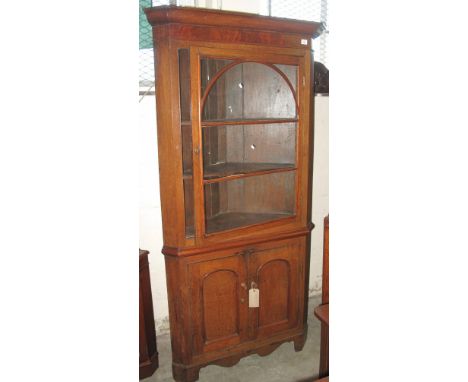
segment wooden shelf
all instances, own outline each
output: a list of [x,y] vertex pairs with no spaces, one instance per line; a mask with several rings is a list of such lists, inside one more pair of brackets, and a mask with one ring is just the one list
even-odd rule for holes
[[235,162],[233,163],[222,163],[205,167],[204,175],[204,184],[216,183],[219,182],[246,177],[262,175],[279,172],[283,172],[296,170],[295,164],[275,163],[239,163]]
[[[222,213],[207,219],[206,230],[208,234],[252,225],[293,216],[293,215],[286,213],[240,213],[229,212],[225,213]],[[192,238],[195,236],[194,227],[192,226],[186,228],[186,238]]]
[[294,215],[287,213],[246,213],[228,212],[219,214],[210,218],[206,219],[206,231],[208,234],[238,228],[244,227],[252,225],[285,218],[291,217]]
[[[228,180],[252,176],[264,175],[267,174],[281,172],[293,171],[297,169],[294,164],[276,163],[241,163],[235,162],[233,163],[221,163],[214,165],[207,166],[204,171],[204,184],[216,183]],[[186,172],[182,175],[184,180],[189,180],[193,179],[193,174],[190,172]]]
[[272,124],[291,123],[298,122],[298,118],[264,118],[262,119],[247,119],[225,120],[221,120],[203,121],[201,125],[204,127],[216,126],[237,125],[243,125],[266,124]]

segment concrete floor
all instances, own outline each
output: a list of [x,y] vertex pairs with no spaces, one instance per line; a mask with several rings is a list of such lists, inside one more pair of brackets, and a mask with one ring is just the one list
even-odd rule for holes
[[[302,352],[294,352],[293,342],[283,344],[270,354],[264,357],[255,354],[246,357],[233,367],[223,367],[215,365],[206,366],[200,370],[199,382],[308,382],[317,379],[318,373],[320,346],[320,324],[313,314],[313,310],[321,301],[321,295],[309,299],[308,336]],[[174,381],[172,377],[170,340],[169,335],[157,335],[157,342],[159,354],[159,369],[149,378],[142,380],[144,382],[170,382]]]

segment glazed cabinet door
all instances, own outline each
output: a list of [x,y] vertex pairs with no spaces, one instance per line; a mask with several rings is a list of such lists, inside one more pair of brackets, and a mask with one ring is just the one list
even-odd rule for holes
[[221,237],[234,230],[248,230],[255,226],[269,224],[288,224],[296,219],[297,208],[299,152],[298,147],[299,115],[298,96],[299,58],[291,56],[281,56],[249,51],[229,51],[204,48],[199,50],[198,60],[200,81],[197,89],[199,96],[200,125],[197,131],[200,156],[199,184],[203,187],[200,197],[203,207],[198,215],[203,217],[202,235]]
[[298,239],[278,244],[274,247],[256,251],[249,255],[248,265],[250,277],[249,288],[259,288],[259,308],[251,308],[250,318],[255,338],[264,338],[279,332],[297,327],[302,316],[302,308],[304,300],[303,281],[303,274],[305,253],[303,241]]
[[190,282],[192,301],[192,349],[194,355],[200,354],[221,349],[241,343],[246,338],[247,312],[246,267],[243,255],[232,255],[227,257],[193,263],[189,265],[191,278]]

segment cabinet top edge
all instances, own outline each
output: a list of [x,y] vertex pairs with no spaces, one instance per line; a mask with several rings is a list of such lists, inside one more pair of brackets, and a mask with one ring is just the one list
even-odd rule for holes
[[313,38],[317,37],[324,31],[325,27],[323,23],[266,16],[249,13],[238,12],[189,7],[173,6],[170,5],[147,8],[144,9],[148,22],[153,26],[170,23],[198,25],[205,26],[232,27],[242,29],[260,30],[278,32],[304,34],[309,35]]

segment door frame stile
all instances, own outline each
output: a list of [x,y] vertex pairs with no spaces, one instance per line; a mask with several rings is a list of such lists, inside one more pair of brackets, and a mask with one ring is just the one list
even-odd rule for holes
[[203,162],[202,139],[200,108],[200,93],[201,89],[200,82],[200,60],[199,49],[195,47],[190,47],[190,68],[191,90],[191,118],[192,122],[193,168],[194,196],[195,228],[195,237],[196,243],[202,242],[205,235],[205,208],[204,197],[203,174]]

